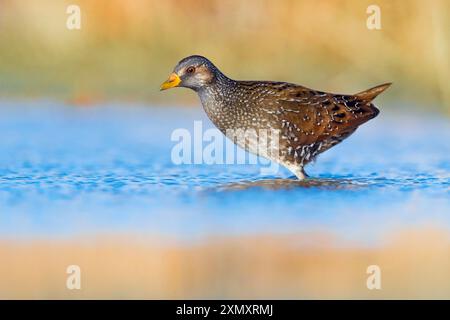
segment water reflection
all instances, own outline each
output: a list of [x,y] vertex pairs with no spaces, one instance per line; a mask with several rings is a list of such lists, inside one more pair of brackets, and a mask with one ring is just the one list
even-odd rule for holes
[[393,188],[397,190],[429,189],[434,189],[439,188],[440,191],[448,191],[450,186],[450,178],[440,178],[419,174],[421,175],[391,178],[376,176],[347,177],[349,176],[326,178],[328,177],[316,178],[309,178],[301,181],[293,177],[286,179],[281,178],[265,179],[243,180],[235,182],[219,184],[216,188],[211,188],[217,191],[228,191],[247,190],[255,188],[260,188],[268,190],[284,190],[307,189],[309,188],[321,190],[361,190],[367,188],[374,188],[378,189],[387,188]]

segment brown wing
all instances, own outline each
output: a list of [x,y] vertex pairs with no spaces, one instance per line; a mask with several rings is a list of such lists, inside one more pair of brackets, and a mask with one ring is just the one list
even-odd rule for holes
[[324,151],[339,143],[353,133],[358,126],[377,116],[379,110],[370,102],[374,97],[388,87],[388,85],[383,85],[387,87],[380,89],[381,86],[371,89],[355,95],[340,95],[316,91],[300,86],[291,86],[287,87],[280,93],[279,100],[280,113],[282,121],[282,133],[289,138],[287,142],[293,155],[302,146],[308,145],[311,155],[307,157],[312,159],[315,155]]

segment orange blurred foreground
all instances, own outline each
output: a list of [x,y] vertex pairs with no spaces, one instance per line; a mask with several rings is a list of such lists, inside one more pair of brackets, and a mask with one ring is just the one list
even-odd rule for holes
[[[7,299],[21,298],[30,299],[65,299],[98,298],[102,299],[121,298],[153,299],[172,298],[178,299],[197,298],[450,298],[450,240],[447,232],[436,230],[402,232],[391,239],[386,244],[371,248],[364,248],[342,243],[325,234],[307,234],[291,236],[259,236],[209,239],[195,244],[177,244],[173,242],[162,245],[161,239],[144,241],[131,238],[115,237],[104,237],[100,239],[56,241],[0,242],[0,298]],[[67,290],[66,285],[66,268],[73,263],[81,267],[81,290]],[[381,268],[381,290],[367,290],[367,266],[376,264]]]

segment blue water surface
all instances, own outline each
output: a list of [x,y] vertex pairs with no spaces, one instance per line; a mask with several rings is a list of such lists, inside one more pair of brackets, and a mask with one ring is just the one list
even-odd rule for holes
[[300,183],[294,180],[290,172],[282,168],[277,174],[262,175],[258,165],[175,165],[171,159],[171,151],[176,142],[171,141],[171,133],[178,128],[192,129],[195,120],[202,120],[205,128],[213,127],[200,108],[162,107],[143,105],[110,104],[85,107],[75,107],[56,102],[20,102],[2,101],[0,107],[0,238],[40,238],[122,233],[167,236],[191,240],[220,235],[238,235],[330,231],[344,238],[361,243],[372,243],[401,228],[434,226],[450,230],[450,120],[444,117],[426,115],[417,111],[383,112],[341,144],[323,154],[307,170],[312,179]]

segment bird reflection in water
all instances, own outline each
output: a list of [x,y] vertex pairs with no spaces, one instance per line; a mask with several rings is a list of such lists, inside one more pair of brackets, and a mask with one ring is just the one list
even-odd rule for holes
[[287,179],[272,179],[250,180],[245,180],[223,185],[215,189],[218,191],[227,191],[246,190],[254,188],[261,188],[269,190],[288,190],[313,188],[331,190],[354,190],[363,188],[365,184],[358,183],[358,181],[350,179],[330,178],[319,178],[299,180],[289,178]]

